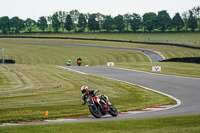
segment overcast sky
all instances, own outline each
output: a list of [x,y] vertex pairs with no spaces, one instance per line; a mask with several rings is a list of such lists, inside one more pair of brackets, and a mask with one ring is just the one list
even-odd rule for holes
[[117,16],[119,14],[124,15],[122,14],[128,13],[132,14],[133,13],[137,13],[141,15],[141,16],[145,13],[149,12],[153,12],[157,13],[162,10],[167,10],[171,17],[173,17],[175,13],[179,12],[181,14],[185,11],[186,11],[200,5],[200,0],[0,0],[0,17],[4,16],[8,16],[11,18],[15,16],[17,16],[22,19],[33,18],[31,19],[38,20],[39,17],[43,16],[47,16],[51,15],[55,12],[60,11],[64,11],[68,12],[73,9],[77,9],[79,12],[84,13],[95,13],[99,12],[105,15]]

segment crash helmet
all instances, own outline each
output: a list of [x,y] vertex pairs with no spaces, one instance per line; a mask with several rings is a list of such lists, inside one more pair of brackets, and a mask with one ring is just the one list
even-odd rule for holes
[[83,94],[88,91],[88,86],[85,86],[85,85],[81,87],[81,90],[82,94]]

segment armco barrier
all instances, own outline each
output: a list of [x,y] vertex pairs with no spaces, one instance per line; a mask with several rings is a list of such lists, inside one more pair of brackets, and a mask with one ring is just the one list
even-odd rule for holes
[[[10,59],[6,59],[5,58],[4,63],[9,64],[15,64],[15,60]],[[2,63],[2,59],[0,59],[0,63]]]

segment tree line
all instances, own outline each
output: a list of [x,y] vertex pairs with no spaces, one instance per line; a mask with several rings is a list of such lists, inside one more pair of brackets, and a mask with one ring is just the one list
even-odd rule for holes
[[194,32],[197,27],[200,32],[200,5],[189,10],[184,12],[180,15],[180,13],[176,13],[172,19],[166,10],[159,11],[158,14],[152,12],[146,13],[142,16],[136,13],[130,14],[129,13],[122,15],[118,15],[114,17],[110,15],[104,15],[100,13],[87,14],[81,13],[77,10],[72,10],[69,12],[60,11],[53,14],[49,16],[42,16],[36,21],[30,18],[23,20],[16,16],[17,17],[10,18],[7,16],[0,17],[0,29],[4,34],[11,33],[18,33],[26,28],[31,33],[37,27],[44,32],[46,31],[51,32],[63,32],[66,30],[69,32],[85,32],[86,29],[92,32],[97,32],[95,31],[104,32],[112,32],[116,31],[121,32],[136,32],[139,30],[146,32],[153,32],[157,30],[164,32],[167,30],[170,31],[174,31],[174,30],[178,32],[183,31],[188,31],[190,30]]

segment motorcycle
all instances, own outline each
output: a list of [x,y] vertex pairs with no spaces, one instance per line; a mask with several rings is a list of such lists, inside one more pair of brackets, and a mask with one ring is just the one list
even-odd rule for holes
[[100,98],[97,96],[88,96],[86,99],[86,103],[88,103],[89,110],[93,116],[97,118],[101,118],[102,115],[106,115],[107,112],[112,116],[114,117],[118,115],[118,111],[117,110],[112,104],[108,104],[108,101],[102,98]]
[[80,60],[78,60],[77,63],[78,66],[81,66],[82,61]]

